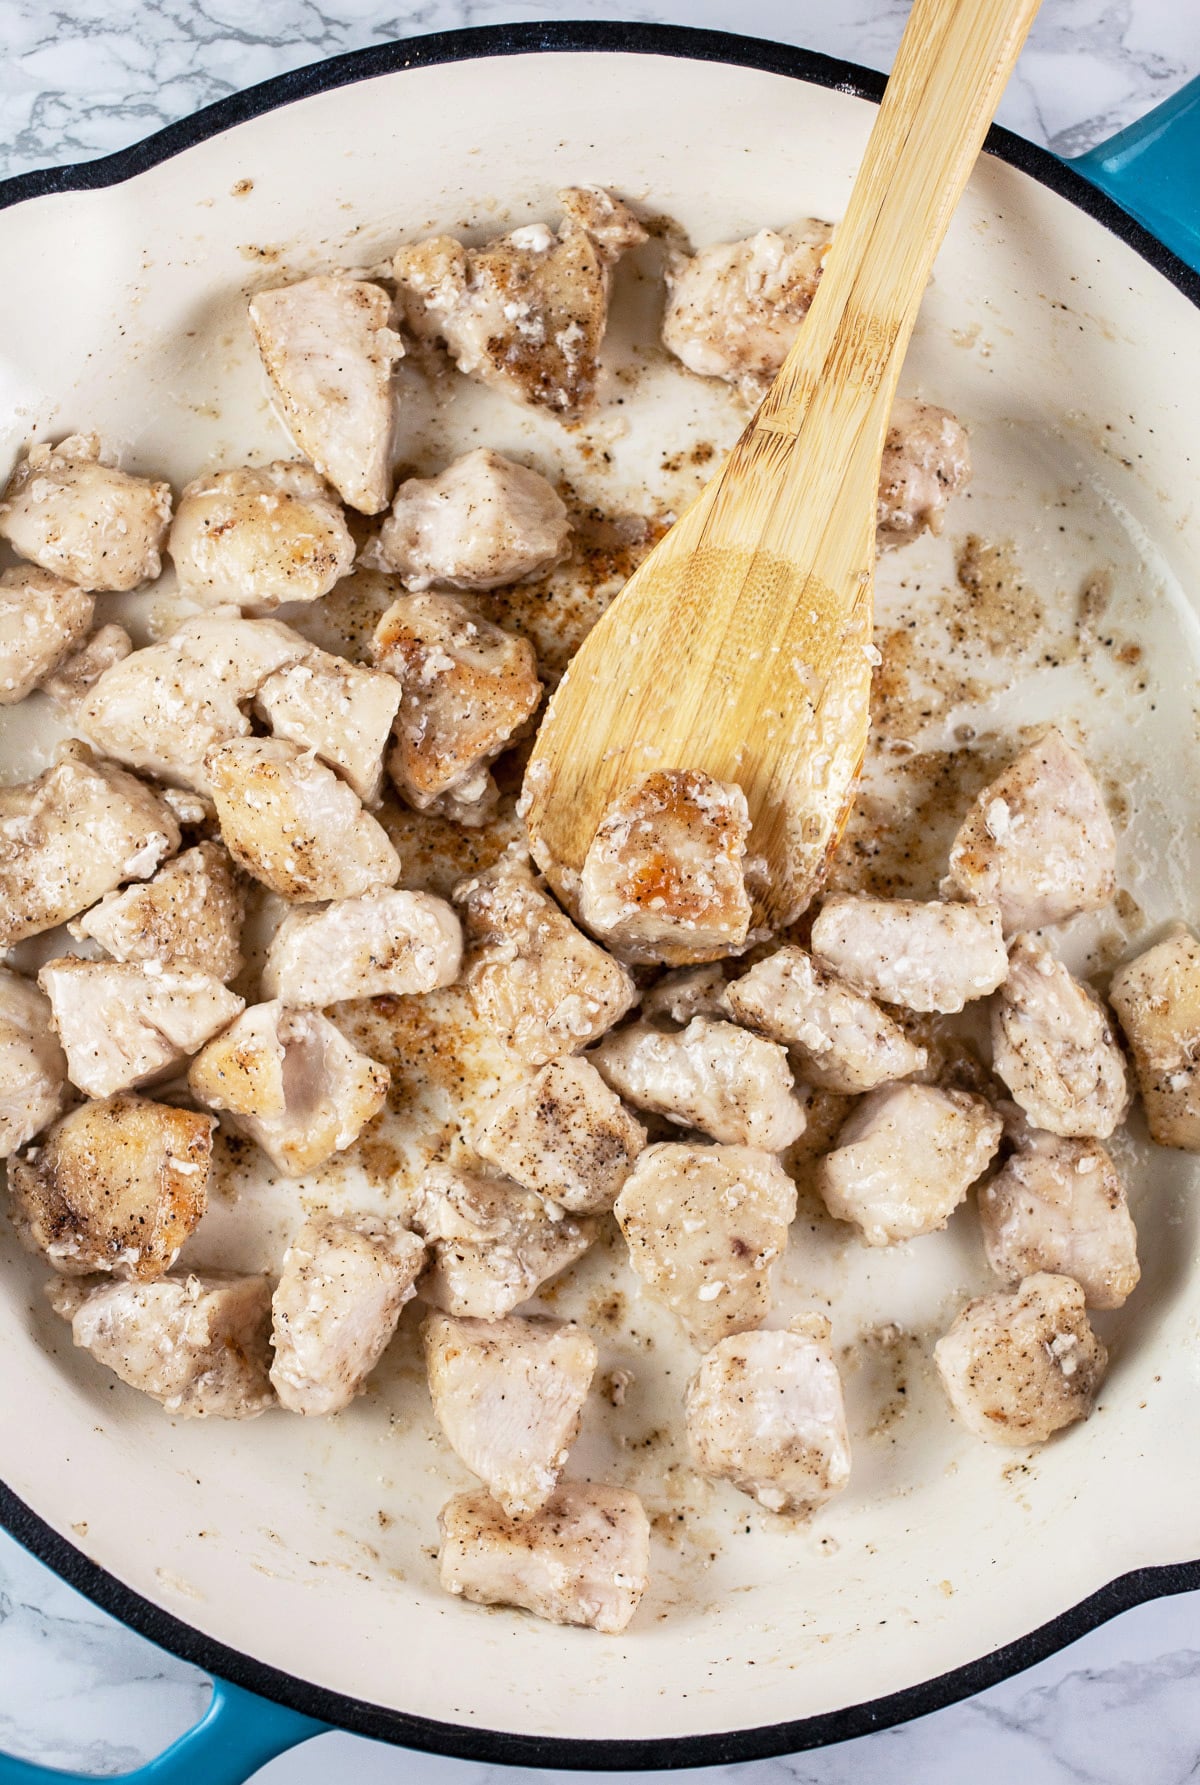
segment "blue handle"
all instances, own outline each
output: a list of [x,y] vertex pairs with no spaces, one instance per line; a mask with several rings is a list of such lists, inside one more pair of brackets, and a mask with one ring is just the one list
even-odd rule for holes
[[1107,194],[1194,270],[1200,273],[1200,77],[1137,122],[1069,164]]
[[[119,1776],[122,1785],[241,1785],[272,1758],[326,1731],[329,1726],[224,1682],[214,1680],[212,1698],[204,1717],[161,1755],[136,1771]],[[0,1754],[0,1785],[91,1785],[91,1776],[46,1767]]]

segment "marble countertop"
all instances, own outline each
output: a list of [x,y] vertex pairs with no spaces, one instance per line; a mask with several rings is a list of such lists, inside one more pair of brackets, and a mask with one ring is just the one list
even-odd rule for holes
[[[261,0],[251,10],[236,0],[86,0],[0,0],[0,176],[110,152],[240,87],[329,55],[421,31],[552,16],[667,21],[725,28],[805,45],[886,69],[902,29],[907,0],[583,0]],[[1200,1773],[1200,1593],[1139,1607],[1022,1676],[936,1715],[823,1752],[705,1773],[716,1785],[882,1785],[919,1779],[922,1785],[1001,1785],[1020,1777],[1025,1785],[1181,1785]],[[202,1675],[111,1622],[0,1533],[0,1750],[103,1775],[126,1771],[157,1753],[202,1712],[208,1690]],[[1078,153],[1138,116],[1200,70],[1200,8],[1173,0],[1047,0],[999,115],[1010,127],[1065,154]],[[266,1785],[322,1785],[347,1778],[364,1785],[497,1785],[502,1779],[560,1781],[583,1775],[519,1772],[405,1754],[351,1737],[331,1734],[272,1763],[257,1776]]]

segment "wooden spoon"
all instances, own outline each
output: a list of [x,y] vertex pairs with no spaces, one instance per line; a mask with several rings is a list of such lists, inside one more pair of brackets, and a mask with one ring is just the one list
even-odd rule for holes
[[934,260],[1039,3],[1035,0],[915,0],[859,174],[805,324],[756,416],[700,497],[654,548],[584,643],[547,709],[527,770],[523,804],[534,857],[561,898],[573,907],[578,874],[601,817],[615,796],[653,770],[692,768],[743,787],[753,822],[749,853],[765,857],[771,874],[754,919],[775,927],[799,915],[817,890],[851,806],[868,733],[876,500],[883,444],[901,365]]

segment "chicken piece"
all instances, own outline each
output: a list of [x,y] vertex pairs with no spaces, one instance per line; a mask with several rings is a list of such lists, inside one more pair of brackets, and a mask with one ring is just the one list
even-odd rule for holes
[[792,1144],[805,1129],[804,1107],[796,1091],[785,1048],[730,1023],[697,1016],[681,1031],[665,1032],[639,1020],[607,1038],[588,1056],[612,1088],[634,1105],[660,1115],[680,1126],[697,1128],[719,1142],[777,1152]]
[[796,1186],[773,1155],[744,1146],[697,1146],[666,1142],[645,1149],[618,1196],[614,1212],[629,1247],[631,1267],[652,1292],[672,1310],[696,1345],[705,1350],[729,1335],[760,1326],[770,1309],[772,1265],[786,1250],[788,1228],[796,1213]]
[[1104,1309],[1121,1307],[1140,1279],[1135,1227],[1129,1213],[1124,1185],[1110,1154],[1094,1140],[1065,1139],[1033,1131],[995,1177],[980,1186],[977,1198],[987,1260],[995,1273],[1010,1284],[1036,1272],[1060,1273],[1079,1282],[1089,1306]]
[[1182,926],[1116,972],[1108,995],[1133,1053],[1136,1074],[1151,1138],[1160,1145],[1200,1152],[1200,977],[1200,946]]
[[314,649],[309,656],[274,673],[259,687],[254,704],[275,735],[310,750],[338,772],[365,804],[377,804],[383,786],[384,752],[401,702],[402,686],[394,676]]
[[60,1113],[66,1096],[66,1060],[53,1029],[49,1002],[37,987],[6,967],[0,967],[0,1158],[6,1158],[32,1139]]
[[841,1382],[829,1342],[829,1322],[822,1316],[811,1316],[786,1331],[757,1331],[724,1338],[710,1351],[689,1383],[685,1398],[687,1439],[696,1467],[710,1479],[728,1481],[772,1512],[798,1514],[815,1508],[847,1484],[851,1461]]
[[62,659],[52,673],[45,676],[41,684],[45,693],[62,706],[71,709],[84,700],[101,676],[132,653],[133,643],[127,631],[119,624],[109,623],[96,629],[79,648]]
[[876,542],[880,551],[909,543],[926,530],[940,536],[948,501],[968,486],[972,474],[967,432],[950,412],[937,406],[902,398],[894,404],[884,445],[877,503]]
[[917,1084],[903,1084],[869,1092],[839,1130],[836,1148],[817,1165],[816,1184],[832,1216],[858,1225],[867,1245],[887,1246],[941,1229],[996,1153],[1003,1129],[1002,1121],[979,1096]]
[[459,1319],[435,1312],[424,1322],[423,1337],[434,1414],[454,1451],[484,1484],[508,1518],[519,1521],[539,1512],[553,1492],[580,1426],[584,1404],[599,1359],[595,1343],[579,1325],[549,1320],[508,1317],[493,1321]]
[[171,514],[171,492],[169,484],[133,476],[102,462],[100,441],[96,435],[73,435],[52,448],[48,443],[35,444],[15,470],[0,501],[0,539],[7,539],[21,557],[87,591],[127,591],[160,576],[161,550]]
[[276,1401],[268,1377],[271,1285],[265,1276],[238,1277],[229,1273],[210,1272],[161,1278],[153,1283],[53,1283],[47,1292],[54,1310],[71,1323],[73,1340],[124,1381],[181,1417],[251,1418],[261,1414]]
[[486,1493],[466,1493],[453,1497],[441,1511],[440,1581],[447,1592],[481,1604],[518,1606],[554,1624],[588,1626],[607,1634],[618,1634],[627,1627],[649,1582],[649,1523],[639,1498],[630,1491],[600,1484],[562,1483],[538,1513],[520,1522],[509,1519]]
[[185,622],[165,640],[132,653],[101,675],[78,707],[78,724],[105,750],[133,766],[207,794],[209,790],[203,758],[212,746],[250,734],[250,721],[242,710],[270,675],[309,654],[311,648],[305,640],[277,621],[244,619],[224,612]]
[[811,948],[817,963],[863,992],[918,1012],[957,1013],[969,1002],[988,995],[1004,982],[1009,967],[997,905],[879,898],[840,893],[826,899],[812,927]]
[[730,1013],[726,999],[727,981],[721,963],[710,963],[667,973],[642,995],[640,1009],[644,1019],[664,1028],[673,1025],[684,1027],[697,1015],[715,1018],[727,1018]]
[[0,574],[0,705],[16,704],[28,696],[68,656],[90,630],[94,611],[93,597],[71,582],[31,565],[17,565]]
[[778,231],[767,229],[740,241],[715,244],[691,257],[675,253],[667,266],[667,298],[662,329],[663,343],[690,371],[738,385],[749,399],[759,400],[780,368],[814,297],[832,234],[831,226],[812,218]]
[[339,271],[257,293],[249,302],[249,317],[261,357],[279,399],[286,424],[298,448],[348,505],[367,515],[386,508],[390,492],[393,366],[405,354],[401,338],[390,326],[392,300],[381,286]]
[[1109,1138],[1125,1118],[1129,1102],[1124,1061],[1103,1005],[1090,989],[1072,977],[1064,965],[1030,936],[1020,935],[1011,946],[1009,976],[992,1010],[993,1067],[1034,1125],[1056,1135],[1080,1138]]
[[231,1128],[255,1141],[283,1175],[296,1176],[316,1170],[335,1154],[350,1146],[386,1103],[390,1070],[354,1047],[329,1020],[316,1011],[291,1009],[277,1000],[253,1005],[194,1059],[187,1079],[194,1096],[208,1108],[224,1112]]
[[871,998],[824,969],[799,947],[786,946],[755,964],[744,976],[727,987],[726,1000],[735,1020],[794,1050],[805,1080],[821,1089],[848,1094],[865,1092],[927,1068],[928,1050],[916,1044]]
[[112,764],[97,759],[82,745],[72,742],[60,747],[58,760],[33,781],[0,789],[0,948],[50,929],[78,914],[125,880],[147,878],[180,844],[180,830],[166,802],[142,783]]
[[576,420],[594,405],[599,351],[605,330],[613,266],[625,250],[646,240],[646,232],[626,206],[598,187],[583,187],[559,192],[564,218],[556,237],[544,224],[529,224],[474,250],[445,235],[401,247],[392,264],[407,324],[420,339],[443,343],[459,370],[519,402],[552,410],[566,420]]
[[270,945],[262,975],[263,994],[298,1007],[321,1007],[341,1001],[383,995],[398,996],[417,995],[454,983],[459,974],[462,951],[461,926],[452,908],[444,901],[426,893],[383,889],[352,899],[342,899],[320,910],[298,909],[285,916]]
[[744,793],[737,785],[717,782],[699,771],[659,771],[646,776],[618,796],[606,810],[585,857],[579,884],[579,910],[584,923],[621,957],[631,961],[682,965],[728,955],[745,945],[752,913],[743,867],[750,821]]
[[953,1409],[971,1431],[981,1438],[1015,1448],[1040,1444],[1060,1429],[1088,1415],[1107,1367],[1107,1351],[1087,1322],[1083,1289],[1068,1276],[1039,1272],[1025,1279],[1014,1293],[996,1293],[968,1302],[934,1350],[935,1362]]
[[566,556],[571,528],[566,507],[546,477],[486,447],[461,457],[432,479],[411,478],[400,485],[377,539],[374,557],[380,568],[399,574],[407,588],[420,591],[435,584],[463,589],[486,590],[540,576]]
[[646,1132],[588,1061],[571,1057],[549,1062],[531,1079],[517,1081],[502,1095],[475,1144],[480,1156],[521,1185],[572,1213],[603,1213],[610,1210],[646,1141]]
[[344,1410],[360,1392],[395,1332],[402,1307],[415,1295],[415,1282],[425,1259],[424,1243],[399,1223],[361,1214],[352,1218],[324,1217],[307,1221],[286,1251],[272,1301],[274,1358],[269,1375],[282,1406],[303,1415],[326,1415]]
[[109,894],[70,926],[73,936],[93,939],[119,962],[157,962],[168,967],[189,967],[228,984],[244,965],[240,942],[245,900],[229,857],[222,845],[207,840],[171,859],[149,880]]
[[1035,929],[1108,904],[1116,888],[1116,837],[1101,791],[1084,758],[1052,727],[977,796],[952,845],[943,892],[999,905],[1005,934]]
[[14,1222],[26,1246],[43,1254],[58,1272],[72,1276],[101,1271],[146,1282],[167,1272],[205,1212],[212,1148],[213,1118],[124,1093],[100,1102],[86,1103],[59,1119],[41,1144],[9,1162],[8,1177]]
[[389,773],[403,797],[418,810],[425,810],[449,793],[468,803],[478,801],[487,783],[487,768],[536,710],[542,693],[534,653],[530,643],[475,615],[450,595],[427,593],[403,596],[386,611],[376,630],[372,649],[377,663],[403,684],[394,748],[388,762]]
[[503,1179],[434,1166],[425,1174],[410,1223],[428,1242],[432,1254],[417,1291],[429,1305],[453,1315],[491,1321],[504,1317],[585,1253],[596,1237],[597,1221],[551,1213],[539,1197]]
[[67,1058],[69,1079],[86,1095],[103,1099],[118,1091],[163,1080],[239,1014],[245,1002],[214,977],[187,966],[167,967],[157,961],[97,962],[62,956],[43,965],[37,980],[50,1001],[55,1026]]
[[205,760],[223,838],[233,859],[255,878],[289,901],[343,899],[394,885],[400,871],[400,860],[379,823],[364,809],[357,795],[328,767],[290,741],[255,737],[236,739],[210,749]]
[[454,897],[462,912],[470,954],[466,976],[477,1011],[529,1065],[539,1066],[560,1055],[578,1052],[614,1025],[636,1003],[636,989],[629,971],[583,934],[536,883],[523,852],[510,851],[488,870],[457,885]]
[[275,461],[263,467],[243,467],[207,473],[186,486],[180,496],[167,544],[183,594],[203,607],[235,606],[252,615],[269,613],[283,603],[310,602],[323,597],[352,566],[356,549],[341,510],[325,480],[301,461]]

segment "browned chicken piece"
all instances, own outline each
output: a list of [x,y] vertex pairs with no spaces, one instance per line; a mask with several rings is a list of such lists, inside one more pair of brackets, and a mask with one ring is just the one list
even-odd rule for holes
[[456,1495],[441,1511],[440,1580],[446,1591],[481,1604],[518,1606],[554,1624],[588,1626],[606,1634],[618,1634],[627,1627],[649,1582],[649,1523],[639,1498],[630,1491],[600,1484],[563,1482],[539,1512],[523,1521],[510,1520],[485,1492]]
[[1108,1139],[1125,1118],[1129,1102],[1124,1061],[1104,1006],[1089,988],[1072,977],[1064,965],[1028,935],[1017,936],[1010,950],[1010,973],[992,1010],[993,1068],[1034,1125],[1058,1136]]
[[585,856],[579,887],[579,909],[583,922],[624,960],[682,965],[723,957],[746,943],[752,911],[743,873],[750,822],[745,796],[737,785],[721,783],[698,771],[658,771],[627,788],[609,805]]
[[356,549],[340,507],[326,482],[307,463],[277,460],[263,467],[242,467],[206,473],[186,486],[180,496],[167,545],[183,593],[202,607],[235,606],[250,614],[267,614],[283,603],[310,602],[323,597],[352,566]]
[[71,1323],[73,1340],[130,1386],[146,1394],[178,1417],[252,1418],[276,1402],[268,1377],[271,1285],[266,1276],[239,1277],[225,1272],[163,1277],[152,1283],[52,1283],[47,1292],[54,1310]]
[[773,1155],[750,1147],[660,1143],[645,1149],[618,1197],[614,1212],[629,1247],[631,1266],[648,1288],[672,1310],[698,1348],[706,1349],[729,1335],[759,1327],[770,1310],[772,1266],[786,1249],[788,1229],[796,1210],[796,1187]]
[[999,905],[1005,933],[1037,929],[1109,903],[1116,889],[1116,838],[1101,790],[1085,761],[1056,728],[1051,728],[978,795],[951,847],[945,892]]
[[578,1052],[611,1028],[636,1003],[636,989],[629,971],[577,929],[535,879],[523,851],[513,850],[485,872],[460,883],[453,896],[462,913],[469,950],[467,979],[478,1014],[529,1064],[537,1067],[561,1055]]
[[800,1514],[815,1508],[843,1488],[849,1478],[851,1458],[841,1382],[829,1341],[829,1321],[822,1315],[804,1317],[788,1331],[750,1332],[723,1338],[703,1360],[686,1391],[686,1431],[695,1466],[712,1480],[726,1480],[774,1513]]
[[67,1058],[69,1080],[88,1096],[103,1098],[125,1089],[163,1081],[238,1015],[245,1003],[218,980],[189,966],[167,967],[157,961],[121,963],[62,957],[46,962],[37,978],[50,1001],[54,1023]]
[[304,1415],[326,1415],[341,1411],[365,1390],[366,1381],[395,1332],[402,1308],[415,1294],[415,1282],[425,1259],[425,1245],[401,1224],[364,1214],[347,1218],[327,1216],[307,1220],[286,1251],[272,1302],[274,1359],[269,1376],[283,1407]]
[[102,1102],[87,1102],[60,1119],[39,1145],[9,1162],[9,1186],[14,1222],[26,1246],[42,1253],[58,1272],[72,1276],[101,1271],[145,1281],[165,1273],[205,1212],[212,1148],[212,1117],[121,1093]]
[[119,962],[158,962],[171,968],[186,965],[228,984],[244,964],[240,944],[245,900],[227,851],[218,843],[205,841],[167,861],[150,880],[110,893],[70,926],[72,935],[94,939],[111,956]]
[[462,936],[458,918],[446,902],[426,893],[389,889],[335,902],[321,909],[301,908],[288,913],[272,938],[262,976],[262,993],[295,1006],[321,1007],[341,1001],[382,995],[399,996],[418,995],[455,982],[461,966]]
[[455,1453],[481,1480],[509,1519],[522,1520],[539,1512],[554,1491],[581,1422],[583,1408],[598,1359],[596,1344],[580,1326],[551,1320],[508,1317],[493,1321],[462,1319],[436,1313],[428,1317],[422,1330],[433,1411]]
[[337,771],[366,805],[377,804],[383,787],[384,754],[401,701],[401,685],[394,676],[314,649],[304,660],[289,665],[268,677],[258,689],[254,704],[275,735],[311,751]]
[[1200,1152],[1200,948],[1188,930],[1180,926],[1160,942],[1115,972],[1108,996],[1131,1048],[1140,1092],[1151,1137],[1159,1145]]
[[542,694],[534,653],[530,643],[475,615],[455,597],[435,592],[402,596],[383,614],[372,642],[375,662],[403,685],[394,748],[388,760],[389,773],[402,795],[416,810],[428,810],[450,795],[466,805],[484,796],[488,766],[533,715]]
[[1063,1427],[1088,1416],[1107,1366],[1107,1351],[1087,1322],[1083,1289],[1068,1276],[1039,1272],[1025,1279],[1014,1293],[996,1293],[968,1302],[935,1348],[935,1361],[953,1409],[966,1426],[979,1437],[1012,1447],[1029,1447],[1043,1442]]
[[73,435],[53,447],[46,443],[35,444],[15,470],[0,501],[0,538],[7,539],[21,557],[87,591],[126,591],[160,576],[161,550],[171,514],[171,492],[168,483],[132,476],[103,462],[97,435]]
[[6,1158],[35,1137],[62,1111],[66,1090],[66,1060],[52,1026],[50,1004],[38,987],[6,968],[0,966],[0,1158]]
[[785,1048],[730,1023],[697,1016],[682,1031],[666,1032],[639,1020],[607,1038],[588,1056],[612,1088],[636,1106],[662,1116],[680,1126],[697,1128],[719,1142],[779,1152],[797,1139],[805,1127],[804,1104],[797,1095]]
[[85,746],[72,742],[61,746],[57,761],[31,782],[0,789],[0,948],[52,928],[72,918],[125,881],[146,878],[180,845],[180,830],[168,805],[150,788],[112,763],[95,758]]
[[1081,1286],[1089,1306],[1099,1308],[1121,1307],[1140,1279],[1136,1236],[1120,1172],[1106,1149],[1093,1140],[1066,1139],[1032,1130],[997,1175],[980,1186],[977,1199],[989,1267],[1008,1283],[1041,1271],[1071,1276]]
[[941,1229],[996,1153],[1003,1129],[1002,1121],[979,1096],[918,1084],[902,1084],[873,1091],[862,1100],[838,1133],[836,1148],[819,1162],[815,1182],[832,1216],[858,1225],[866,1243],[875,1247],[895,1244]]
[[132,653],[133,643],[127,631],[117,623],[108,623],[97,628],[78,649],[66,656],[41,683],[44,692],[61,705],[69,709],[82,702],[103,674]]
[[239,738],[211,749],[204,760],[224,841],[237,864],[289,902],[348,898],[394,884],[400,873],[400,860],[379,823],[366,811],[357,795],[330,768],[296,745],[280,738]]
[[642,994],[640,1008],[643,1018],[664,1028],[673,1025],[684,1027],[697,1015],[715,1018],[727,1018],[731,1012],[726,997],[728,981],[719,962],[667,972]]
[[901,398],[894,404],[884,445],[877,504],[876,542],[881,551],[908,543],[927,530],[936,536],[941,533],[948,501],[967,487],[971,477],[970,449],[965,429],[949,411],[926,403]]
[[390,1080],[390,1070],[357,1049],[318,1011],[292,1009],[275,1000],[250,1007],[194,1060],[187,1080],[194,1095],[205,1107],[225,1113],[229,1126],[257,1143],[281,1173],[294,1177],[316,1169],[356,1140],[365,1125],[383,1108]]
[[409,478],[398,487],[390,512],[377,537],[373,557],[381,568],[398,574],[408,589],[423,590],[433,585],[485,590],[540,576],[559,562],[569,550],[570,524],[565,504],[547,478],[489,448],[480,448],[456,460],[433,479]]
[[31,565],[16,565],[0,573],[0,705],[13,705],[24,699],[72,653],[91,628],[94,609],[93,597],[70,581]]
[[291,285],[259,292],[249,302],[249,318],[263,362],[281,403],[284,420],[298,448],[348,505],[368,515],[387,507],[391,483],[389,459],[393,416],[392,377],[394,364],[405,354],[401,338],[390,325],[393,304],[383,287],[344,272],[315,276]]
[[501,1094],[475,1144],[480,1156],[521,1185],[574,1214],[608,1212],[646,1142],[646,1132],[587,1060],[570,1057],[550,1062],[531,1078],[517,1081]]
[[568,420],[577,419],[594,404],[599,352],[606,325],[612,270],[622,253],[647,239],[645,230],[626,206],[598,187],[580,187],[558,193],[565,216],[556,236],[542,223],[526,225],[475,250],[446,235],[402,247],[392,263],[407,323],[420,339],[442,343],[460,371],[523,403],[548,408]]
[[539,1288],[581,1257],[597,1236],[597,1221],[550,1212],[542,1199],[507,1180],[434,1166],[426,1174],[409,1221],[429,1243],[431,1261],[417,1288],[423,1300],[446,1313],[488,1321],[507,1316]]
[[818,963],[862,992],[919,1012],[957,1013],[968,1002],[984,997],[1003,983],[1009,969],[999,910],[994,904],[877,898],[854,894],[836,894],[826,899],[812,927],[811,949]]

